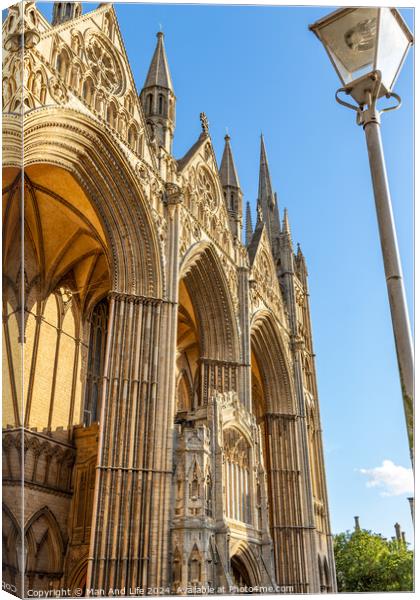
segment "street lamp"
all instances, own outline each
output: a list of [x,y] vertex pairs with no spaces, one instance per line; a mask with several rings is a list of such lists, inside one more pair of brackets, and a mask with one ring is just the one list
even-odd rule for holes
[[[413,461],[413,384],[414,372],[413,349],[401,267],[380,131],[380,114],[400,107],[402,99],[392,90],[409,49],[413,42],[413,36],[398,11],[393,8],[341,8],[308,27],[322,42],[342,83],[336,94],[336,100],[341,104],[356,111],[357,124],[364,126],[370,165],[391,314],[401,383],[411,459]],[[378,110],[376,101],[383,97],[396,99],[395,105]],[[341,94],[351,96],[356,104],[343,100]]]

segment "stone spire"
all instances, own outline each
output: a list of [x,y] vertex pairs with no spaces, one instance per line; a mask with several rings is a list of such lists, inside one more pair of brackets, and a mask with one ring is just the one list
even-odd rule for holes
[[230,142],[230,135],[225,135],[225,146],[219,172],[221,183],[223,188],[226,206],[229,216],[232,233],[239,238],[241,237],[242,225],[242,193],[238,177],[233,158]]
[[82,12],[82,2],[55,2],[53,8],[53,12],[52,25],[54,26],[71,20],[80,16]]
[[160,30],[157,34],[157,44],[143,88],[144,89],[157,86],[174,92],[172,81],[167,60],[164,44],[164,34]]
[[246,238],[246,244],[248,247],[251,242],[253,234],[252,218],[251,213],[250,204],[251,203],[247,202],[246,213],[246,228],[245,232]]
[[277,202],[277,196],[273,192],[263,135],[261,133],[260,165],[259,176],[258,198],[257,203],[261,208],[264,221],[266,225],[269,238],[274,249],[281,232],[279,213]]
[[291,235],[290,224],[289,225],[288,211],[286,207],[284,210],[283,222],[282,233],[288,234],[289,236]]
[[163,32],[157,32],[157,43],[140,97],[152,138],[170,154],[172,150],[172,145],[175,126],[175,99],[173,85],[168,65],[164,44],[164,36]]
[[232,152],[230,141],[230,136],[226,134],[225,138],[225,146],[220,167],[219,172],[222,184],[223,187],[227,186],[240,189],[239,181],[234,162]]

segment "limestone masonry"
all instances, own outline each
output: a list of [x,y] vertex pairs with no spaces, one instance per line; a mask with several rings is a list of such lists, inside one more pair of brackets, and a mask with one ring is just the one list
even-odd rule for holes
[[280,219],[277,197],[272,187],[264,138],[261,143],[257,222],[253,228],[249,206],[243,211],[243,198],[229,135],[218,167],[204,112],[197,141],[180,160],[171,154],[176,120],[176,99],[161,31],[140,95],[135,86],[114,9],[108,2],[83,15],[81,2],[55,3],[51,25],[30,1],[10,7],[3,25],[3,480],[3,579],[15,594],[145,594],[234,591],[238,587],[252,591],[313,592],[336,590],[309,306],[306,261],[299,247],[295,253],[286,210]]

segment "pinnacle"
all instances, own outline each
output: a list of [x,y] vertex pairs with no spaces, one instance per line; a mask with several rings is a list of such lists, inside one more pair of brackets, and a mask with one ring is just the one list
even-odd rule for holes
[[262,218],[266,225],[268,234],[271,242],[274,243],[274,240],[278,237],[281,232],[280,221],[276,194],[273,193],[271,178],[269,170],[267,156],[263,134],[261,134],[260,143],[261,144],[260,151],[259,185],[258,190],[258,205],[260,208],[262,214]]
[[173,93],[173,86],[168,64],[166,54],[164,43],[164,33],[160,31],[156,33],[157,43],[153,57],[149,69],[144,86],[142,87],[147,88],[156,86],[171,90]]
[[249,201],[247,202],[246,213],[246,222],[245,233],[246,245],[248,246],[251,242],[253,234],[252,219],[250,205]]
[[221,180],[222,186],[228,186],[239,189],[240,185],[234,161],[231,147],[230,142],[230,137],[227,133],[224,139],[225,139],[225,146],[219,171],[220,176]]

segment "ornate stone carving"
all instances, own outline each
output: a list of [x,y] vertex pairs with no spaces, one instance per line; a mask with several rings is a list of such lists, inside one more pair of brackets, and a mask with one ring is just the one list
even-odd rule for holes
[[204,167],[200,167],[197,174],[197,189],[199,194],[205,205],[211,213],[214,213],[218,207],[217,194],[215,186],[209,173]]
[[124,90],[125,84],[125,80],[120,62],[111,46],[100,36],[94,33],[90,32],[87,37],[85,44],[86,55],[91,69],[96,77],[99,84],[109,93],[120,95]]
[[61,81],[55,77],[51,77],[49,81],[49,89],[51,96],[57,103],[62,104],[66,103],[68,99],[67,91],[65,87]]
[[207,135],[209,134],[209,124],[208,119],[205,113],[201,111],[200,116],[200,120],[202,128],[203,133]]
[[143,184],[145,185],[149,183],[150,178],[149,174],[148,169],[144,163],[140,162],[138,162],[135,168],[138,175]]

